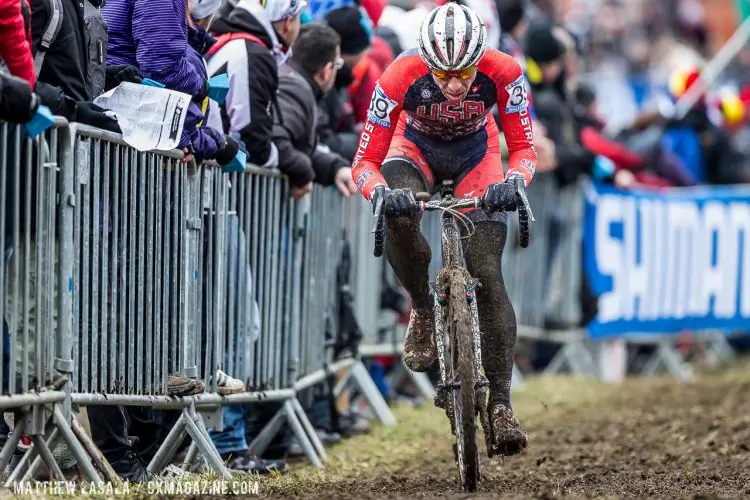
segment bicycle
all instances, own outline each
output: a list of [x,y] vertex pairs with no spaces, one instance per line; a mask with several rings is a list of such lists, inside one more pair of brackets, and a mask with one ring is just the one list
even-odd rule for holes
[[[442,264],[435,281],[430,283],[435,297],[435,322],[440,378],[434,404],[446,411],[455,441],[453,445],[454,459],[458,466],[461,486],[464,491],[474,492],[480,477],[476,419],[479,415],[486,442],[488,453],[491,457],[494,451],[488,438],[491,434],[487,405],[488,381],[481,371],[481,347],[478,312],[475,297],[476,288],[480,285],[477,279],[471,277],[462,262],[460,235],[457,217],[468,227],[465,216],[456,210],[475,208],[486,208],[482,198],[453,198],[453,181],[444,181],[440,188],[441,200],[429,201],[430,195],[426,193],[415,194],[421,212],[439,210],[443,212],[441,219],[441,238]],[[535,221],[527,198],[523,179],[517,178],[514,184],[517,200],[521,248],[527,248],[529,241],[529,221]],[[386,220],[381,197],[374,208],[374,223],[372,231],[375,235],[374,257],[382,256],[385,239]]]

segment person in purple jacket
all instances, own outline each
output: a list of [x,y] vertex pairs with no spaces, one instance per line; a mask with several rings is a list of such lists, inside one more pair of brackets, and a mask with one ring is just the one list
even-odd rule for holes
[[190,33],[193,28],[188,21],[188,0],[163,0],[156,2],[148,0],[109,0],[101,11],[108,24],[108,65],[130,64],[138,68],[145,77],[164,84],[167,88],[188,94],[193,97],[187,113],[179,147],[194,155],[197,161],[215,159],[221,166],[229,163],[239,151],[239,145],[236,140],[204,124],[207,106],[202,106],[207,98],[209,87],[202,57],[191,44]]
[[108,0],[101,11],[108,24],[108,65],[129,64],[139,68],[143,76],[164,84],[167,88],[185,93],[193,96],[195,102],[200,103],[208,94],[209,87],[206,78],[196,72],[190,61],[190,45],[188,39],[189,26],[187,14],[188,0]]

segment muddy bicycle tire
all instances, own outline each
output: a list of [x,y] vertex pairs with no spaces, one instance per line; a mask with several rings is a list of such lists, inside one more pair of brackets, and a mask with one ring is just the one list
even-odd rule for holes
[[453,414],[455,422],[457,461],[461,486],[464,491],[472,492],[476,491],[479,475],[479,459],[477,439],[475,376],[470,310],[466,297],[466,291],[469,284],[469,275],[463,268],[449,270],[449,298],[446,326],[453,350],[457,348],[457,355],[451,356],[453,365],[453,373],[458,375],[459,387],[452,390]]

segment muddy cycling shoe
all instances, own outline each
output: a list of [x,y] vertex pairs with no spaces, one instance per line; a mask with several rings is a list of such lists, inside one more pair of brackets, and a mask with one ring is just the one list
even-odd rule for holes
[[521,426],[518,420],[510,409],[501,404],[493,405],[490,411],[490,419],[492,428],[493,436],[490,446],[488,446],[488,453],[490,457],[495,455],[510,456],[518,454],[526,448],[527,442],[527,435],[525,430]]
[[404,340],[403,353],[404,362],[411,371],[418,372],[422,372],[427,371],[437,357],[437,350],[435,342],[435,329],[434,314],[432,309],[419,310],[415,309],[411,313],[410,320]]

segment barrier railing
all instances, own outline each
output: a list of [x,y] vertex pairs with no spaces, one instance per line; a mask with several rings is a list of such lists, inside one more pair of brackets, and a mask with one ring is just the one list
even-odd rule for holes
[[0,399],[0,405],[12,430],[0,453],[0,470],[6,470],[23,435],[29,436],[33,445],[23,457],[14,464],[7,483],[31,478],[43,464],[55,478],[64,479],[57,461],[69,461],[71,453],[86,478],[95,482],[101,481],[85,451],[86,442],[78,437],[75,419],[71,419],[69,380],[74,370],[72,352],[72,263],[73,234],[72,211],[74,206],[72,161],[69,130],[65,120],[57,120],[54,127],[31,141],[22,127],[0,123],[0,185],[3,191],[3,201],[0,205],[0,244],[4,252],[3,265],[0,269],[0,291],[3,305],[2,368],[0,375],[3,395]]

